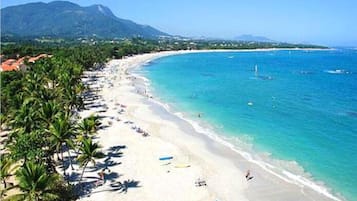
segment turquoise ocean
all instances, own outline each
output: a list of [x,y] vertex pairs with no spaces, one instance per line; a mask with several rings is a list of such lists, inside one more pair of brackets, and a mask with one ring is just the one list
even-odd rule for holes
[[208,128],[227,142],[245,153],[249,153],[254,160],[268,165],[272,170],[288,179],[299,181],[300,184],[308,185],[318,191],[324,192],[327,188],[333,195],[341,196],[348,200],[357,200],[357,49],[332,49],[330,50],[291,50],[216,52],[182,54],[160,58],[152,61],[133,72],[149,79],[151,93],[162,102],[168,105],[173,112],[181,112],[184,117],[198,122],[202,126]]

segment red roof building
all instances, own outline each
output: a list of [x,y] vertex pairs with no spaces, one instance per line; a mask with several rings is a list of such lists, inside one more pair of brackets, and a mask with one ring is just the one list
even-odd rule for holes
[[5,61],[1,64],[1,71],[10,71],[17,70],[18,68],[18,66],[15,59],[9,59]]
[[26,69],[24,63],[25,59],[28,59],[28,62],[33,63],[34,63],[39,59],[46,57],[50,57],[53,55],[41,54],[35,57],[27,57],[29,56],[23,57],[17,60],[13,59],[9,59],[1,63],[1,67],[0,71],[10,71],[17,70]]

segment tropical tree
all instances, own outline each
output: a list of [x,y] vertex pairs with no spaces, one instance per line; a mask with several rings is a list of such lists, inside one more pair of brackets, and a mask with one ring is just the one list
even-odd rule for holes
[[78,150],[80,149],[81,144],[82,144],[84,139],[88,138],[89,136],[92,132],[92,128],[88,120],[86,118],[84,119],[83,119],[78,123],[77,128],[78,132],[79,132],[77,136],[76,137],[76,142]]
[[20,128],[15,130],[16,131],[11,132],[10,136],[9,136],[11,140],[7,146],[11,153],[10,155],[12,159],[17,160],[23,160],[25,164],[28,160],[33,160],[37,162],[42,162],[44,158],[49,154],[51,154],[46,148],[48,147],[48,143],[44,135],[45,132],[41,130],[34,130],[29,133]]
[[63,168],[64,174],[65,175],[65,163],[63,155],[63,150],[64,146],[66,146],[68,151],[69,159],[72,168],[73,170],[70,153],[70,149],[73,145],[73,141],[74,131],[73,125],[70,120],[68,116],[62,114],[57,118],[54,121],[50,126],[48,131],[50,134],[50,141],[53,147],[54,147],[57,154],[57,158],[59,159],[58,153],[62,154],[61,155],[61,159],[63,164]]
[[26,98],[18,110],[14,111],[12,120],[10,122],[10,126],[15,129],[18,128],[23,128],[25,132],[30,132],[39,128],[41,126],[38,122],[39,118],[38,111],[36,107],[39,100],[35,98]]
[[19,166],[14,165],[13,161],[11,159],[8,155],[4,155],[0,157],[0,177],[2,183],[3,183],[5,190],[7,186],[6,180],[8,179],[8,177],[12,176],[13,171]]
[[[81,126],[76,127],[79,119],[73,118],[77,111],[83,108],[83,101],[86,97],[82,95],[85,90],[85,86],[81,81],[84,70],[90,70],[101,66],[110,55],[112,45],[88,45],[52,47],[39,46],[25,45],[6,46],[5,57],[10,58],[20,54],[20,56],[33,55],[45,52],[53,55],[53,57],[40,60],[33,64],[24,62],[28,67],[25,71],[11,72],[4,72],[0,74],[1,96],[0,123],[11,129],[5,148],[11,153],[6,157],[23,166],[18,172],[16,177],[19,181],[19,187],[22,193],[11,197],[11,199],[32,200],[50,200],[54,198],[52,188],[51,180],[57,176],[53,157],[56,153],[61,156],[63,162],[63,153],[66,147],[70,158],[70,165],[72,166],[70,151],[74,146],[72,140],[77,136],[81,137],[79,150],[81,154],[78,159],[83,169],[81,181],[88,163],[96,164],[94,159],[103,156],[99,149],[99,145],[86,138],[97,131],[100,124],[98,118],[94,116],[85,119]],[[57,182],[56,188],[63,187],[59,199],[68,200],[65,192],[71,191],[71,186],[65,184],[61,178],[61,182]],[[7,174],[10,162],[2,160],[1,165],[2,170],[0,182],[4,182],[9,174]]]
[[10,196],[6,200],[19,200],[38,201],[56,200],[59,196],[55,194],[53,188],[59,178],[58,174],[47,174],[45,167],[41,164],[37,164],[31,161],[25,163],[23,167],[17,171],[16,176],[19,183],[16,187],[23,192]]
[[78,125],[78,129],[80,133],[84,134],[84,136],[87,136],[96,132],[101,123],[100,122],[98,117],[93,115],[90,116],[86,118],[82,119]]
[[23,78],[23,74],[19,72],[11,71],[0,72],[1,94],[1,106],[0,104],[1,109],[1,113],[5,116],[13,109],[15,108],[19,108],[22,103],[22,98],[21,100],[19,94],[22,89],[23,84],[22,80]]
[[0,198],[2,198],[5,192],[8,190],[7,181],[8,178],[13,175],[13,173],[18,166],[14,164],[10,157],[7,155],[2,155],[0,158],[0,179],[3,184],[3,188],[0,193]]
[[39,73],[28,73],[24,78],[24,85],[23,90],[27,97],[36,97],[41,98],[41,93],[44,89],[45,91],[45,83],[43,79],[43,75]]
[[76,89],[77,89],[76,85],[71,85],[67,83],[70,83],[71,82],[69,78],[65,78],[66,81],[62,81],[66,83],[60,89],[61,99],[60,99],[64,106],[66,113],[73,112],[82,108],[84,108],[83,99],[77,94]]
[[89,162],[90,162],[95,166],[96,164],[95,159],[104,157],[104,155],[100,150],[99,151],[100,147],[98,143],[94,143],[91,138],[86,138],[88,139],[83,139],[82,144],[80,148],[81,153],[78,158],[80,165],[83,169],[80,179],[80,181],[82,181],[83,175],[86,168]]
[[91,115],[88,117],[87,118],[92,129],[92,132],[96,132],[101,124],[101,123],[98,116],[91,114],[93,115]]
[[42,121],[43,120],[45,123],[47,128],[52,122],[53,122],[55,118],[60,112],[60,105],[56,102],[52,100],[49,101],[42,104],[40,109],[39,110],[39,115]]

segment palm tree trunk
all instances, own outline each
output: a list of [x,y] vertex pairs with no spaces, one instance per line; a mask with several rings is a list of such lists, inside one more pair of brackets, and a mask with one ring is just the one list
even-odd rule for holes
[[27,161],[27,156],[25,156],[24,159],[24,164],[23,162],[22,166],[23,168],[26,163]]
[[69,148],[68,149],[68,153],[70,165],[72,170],[74,170],[72,162]]
[[56,172],[55,164],[55,160],[53,155],[48,155],[46,158],[46,162],[48,165],[48,169],[49,167],[50,172]]
[[83,169],[80,179],[80,183],[82,180],[82,178],[84,174],[85,169],[88,163],[89,162],[86,162],[83,167]]
[[62,162],[64,177],[66,174],[65,161],[63,155],[63,150],[61,147],[61,154]]

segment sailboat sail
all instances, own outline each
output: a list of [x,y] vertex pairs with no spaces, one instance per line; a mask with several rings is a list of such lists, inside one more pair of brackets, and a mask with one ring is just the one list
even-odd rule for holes
[[255,76],[258,76],[258,67],[259,66],[255,65]]

